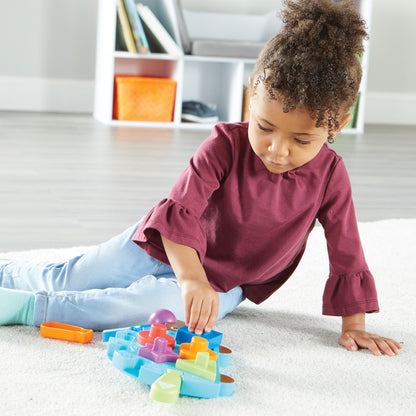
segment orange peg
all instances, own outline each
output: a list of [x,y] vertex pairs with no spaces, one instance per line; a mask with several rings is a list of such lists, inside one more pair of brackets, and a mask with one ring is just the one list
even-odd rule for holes
[[217,354],[213,351],[208,348],[209,343],[207,339],[200,337],[192,337],[191,343],[182,343],[180,347],[179,354],[180,359],[196,360],[197,353],[202,352],[209,352],[209,360],[216,361],[217,359]]

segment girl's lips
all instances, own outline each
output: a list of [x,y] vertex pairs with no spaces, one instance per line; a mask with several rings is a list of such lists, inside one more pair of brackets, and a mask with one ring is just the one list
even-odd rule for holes
[[289,170],[288,166],[285,164],[274,162],[273,162],[266,160],[264,163],[265,167],[270,171],[274,173],[282,173],[288,170]]
[[271,161],[266,161],[267,163],[273,166],[280,167],[286,166],[281,163],[279,163]]

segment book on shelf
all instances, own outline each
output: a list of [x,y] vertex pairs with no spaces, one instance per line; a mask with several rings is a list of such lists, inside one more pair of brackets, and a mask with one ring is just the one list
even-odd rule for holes
[[136,8],[136,4],[135,4],[134,0],[124,0],[125,9],[127,13],[128,19],[130,23],[130,27],[135,41],[137,51],[140,53],[146,54],[150,53],[149,43],[145,34],[141,19]]
[[174,13],[174,18],[179,35],[182,45],[183,50],[185,54],[192,54],[192,40],[188,32],[185,20],[181,3],[181,0],[173,0],[172,2]]
[[164,52],[173,55],[183,55],[183,51],[174,40],[157,18],[150,8],[140,3],[137,6],[138,13],[144,25],[144,28],[152,51],[159,52]]
[[116,36],[115,45],[116,51],[128,51],[128,50],[124,37],[121,27],[120,18],[117,12],[116,32]]
[[132,32],[130,26],[126,10],[124,5],[123,0],[117,0],[117,11],[119,18],[121,29],[123,35],[124,41],[127,47],[128,52],[134,53],[138,53]]

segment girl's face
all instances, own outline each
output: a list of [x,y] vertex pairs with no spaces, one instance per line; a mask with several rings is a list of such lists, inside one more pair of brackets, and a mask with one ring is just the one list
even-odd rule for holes
[[[292,110],[287,113],[283,113],[282,102],[278,99],[270,99],[264,86],[261,82],[257,87],[255,95],[251,94],[249,128],[249,140],[253,150],[270,172],[280,174],[297,168],[311,161],[319,152],[328,137],[328,129],[324,127],[315,127],[315,121],[306,110],[300,109]],[[340,124],[341,130],[353,115],[347,114]]]

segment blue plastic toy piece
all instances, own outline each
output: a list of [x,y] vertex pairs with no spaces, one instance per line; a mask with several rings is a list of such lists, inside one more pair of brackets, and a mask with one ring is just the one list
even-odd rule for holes
[[221,367],[227,367],[229,366],[231,362],[232,352],[229,348],[223,346],[219,346],[218,352],[217,365]]
[[123,330],[130,330],[134,331],[139,332],[143,330],[150,330],[150,325],[138,325],[140,326],[135,326],[120,328],[114,329],[104,330],[102,334],[102,341],[104,342],[108,342],[111,337],[115,337],[116,333]]
[[[223,334],[217,331],[213,330],[209,332],[205,332],[201,335],[197,336],[207,339],[209,343],[209,348],[213,350],[218,347],[219,347],[222,341]],[[176,341],[177,344],[190,343],[192,339],[197,334],[190,332],[187,326],[183,326],[177,330]]]
[[[232,395],[234,391],[234,380],[230,377],[220,374],[220,368],[230,364],[231,351],[224,347],[220,346],[222,339],[222,333],[215,331],[202,334],[202,337],[208,340],[210,348],[218,354],[217,363],[209,359],[208,353],[198,353],[196,360],[180,360],[179,369],[177,365],[179,350],[182,343],[190,343],[196,334],[189,332],[186,326],[181,327],[174,332],[169,330],[169,334],[175,338],[175,345],[173,349],[167,347],[167,339],[157,337],[153,345],[142,345],[137,341],[139,332],[151,330],[150,324],[111,330],[103,332],[103,339],[108,339],[107,355],[114,367],[143,383],[152,387],[150,395],[152,399],[168,403],[172,403],[176,401],[178,394],[202,398],[213,398]],[[171,357],[172,361],[164,361],[165,354]],[[201,378],[201,368],[205,369],[205,375]],[[199,371],[194,371],[195,367]]]

